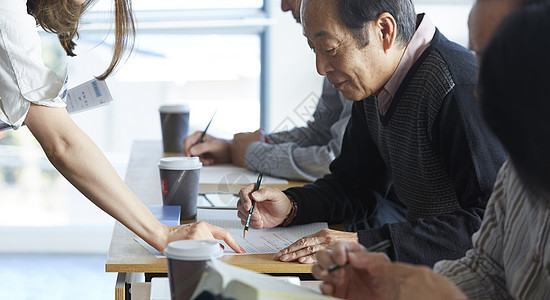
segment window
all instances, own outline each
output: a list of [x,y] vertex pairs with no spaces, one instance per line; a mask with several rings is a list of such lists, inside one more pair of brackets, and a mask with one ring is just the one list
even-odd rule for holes
[[[170,0],[159,1],[133,0],[138,33],[133,54],[107,82],[114,100],[109,106],[75,114],[73,118],[104,152],[123,178],[132,141],[138,139],[161,139],[160,123],[158,109],[161,104],[174,103],[187,103],[191,106],[190,133],[204,128],[216,109],[216,115],[208,133],[227,138],[235,132],[254,130],[260,126],[260,114],[264,97],[266,69],[261,66],[266,55],[265,40],[270,23],[262,0],[221,1],[217,0],[194,1]],[[35,226],[54,229],[75,227],[112,229],[112,219],[89,202],[52,167],[26,127],[14,132],[9,130],[7,139],[0,140],[0,231],[13,231],[20,227]],[[85,16],[81,23],[80,37],[77,41],[76,58],[67,58],[54,35],[42,33],[44,59],[46,64],[58,72],[68,64],[69,74],[69,88],[91,79],[104,71],[110,62],[112,44],[111,1],[100,0]],[[107,246],[99,245],[97,251],[106,251]],[[86,237],[80,232],[75,237]]]

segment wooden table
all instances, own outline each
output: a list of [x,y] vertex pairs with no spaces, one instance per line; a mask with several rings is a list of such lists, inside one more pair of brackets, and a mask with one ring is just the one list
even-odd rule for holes
[[[118,222],[115,222],[111,241],[105,266],[106,272],[118,272],[115,290],[115,299],[125,299],[128,294],[128,289],[131,282],[142,279],[144,273],[167,273],[166,258],[157,258],[135,241],[136,235]],[[162,151],[162,141],[135,141],[133,146],[125,180],[130,189],[147,205],[162,205],[159,176],[157,164],[160,158],[166,155]],[[311,265],[305,264],[274,261],[271,254],[255,254],[251,255],[225,256],[221,259],[227,263],[257,272],[275,274],[298,274],[311,273]],[[215,193],[213,185],[199,185],[199,193]],[[286,185],[270,185],[282,189],[294,186],[301,186],[306,182],[290,182]],[[230,187],[231,192],[235,193],[243,186],[235,185]]]

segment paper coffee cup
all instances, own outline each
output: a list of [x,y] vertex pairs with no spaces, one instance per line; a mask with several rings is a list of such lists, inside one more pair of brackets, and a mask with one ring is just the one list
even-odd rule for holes
[[183,142],[188,134],[190,109],[187,104],[175,104],[173,105],[163,105],[159,108],[164,152],[171,153],[181,153],[183,146]]
[[189,219],[194,218],[196,214],[198,191],[200,172],[202,165],[198,157],[169,157],[162,158],[158,164],[161,183],[161,190],[163,201],[163,205],[179,205],[181,208],[181,219]]
[[214,240],[182,240],[169,243],[164,252],[167,258],[167,265],[171,298],[173,300],[186,300],[191,297],[202,275],[206,268],[206,264],[211,258],[218,259],[223,256],[223,251],[218,242]]

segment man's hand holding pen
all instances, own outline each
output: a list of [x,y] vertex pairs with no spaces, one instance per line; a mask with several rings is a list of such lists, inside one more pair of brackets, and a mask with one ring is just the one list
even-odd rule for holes
[[253,229],[270,228],[280,225],[286,217],[291,211],[292,205],[288,197],[279,190],[271,188],[260,188],[259,190],[252,192],[254,188],[254,184],[250,184],[239,191],[239,201],[237,202],[238,216],[241,220],[243,227],[246,223],[247,217],[252,204],[251,199],[256,201],[255,207],[251,217],[249,227]]
[[204,134],[202,143],[197,143],[198,139],[203,135],[203,131],[198,131],[184,139],[184,147],[182,150],[183,154],[187,156],[198,156],[203,164],[205,166],[217,164],[231,163],[231,159],[230,146],[231,142],[227,140],[216,138],[208,134]]
[[[391,262],[385,254],[380,252],[368,252],[364,247],[357,243],[334,243],[330,250],[320,251],[317,255],[318,263],[313,266],[312,271],[315,278],[322,280],[321,290],[323,294],[346,299],[424,300],[447,299],[455,299],[466,300],[467,298],[450,280],[438,274],[434,273],[431,269],[424,266],[417,266],[401,263]],[[336,264],[342,267],[332,272],[328,271]]]

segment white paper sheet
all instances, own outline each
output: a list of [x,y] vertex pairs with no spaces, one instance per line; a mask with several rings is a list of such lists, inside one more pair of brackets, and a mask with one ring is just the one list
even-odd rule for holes
[[[213,166],[203,166],[200,172],[200,177],[199,182],[202,184],[218,184],[222,185],[255,183],[257,179],[258,174],[247,169],[230,165],[215,165]],[[263,177],[262,184],[287,184],[288,180],[264,175]]]
[[197,201],[197,208],[227,208],[236,209],[239,198],[237,195],[231,194],[200,194]]
[[166,256],[151,246],[146,242],[142,239],[138,237],[137,236],[134,240],[137,242],[146,249],[153,255],[158,258],[162,258]]
[[[197,221],[205,221],[209,223],[226,229],[232,234],[235,239],[245,250],[247,254],[275,253],[293,243],[297,240],[305,236],[310,235],[328,227],[327,223],[315,223],[285,227],[278,227],[267,229],[250,229],[247,234],[246,238],[242,237],[244,227],[238,217],[236,210],[204,209],[197,209]],[[224,244],[226,254],[235,252],[224,242],[221,243]]]

